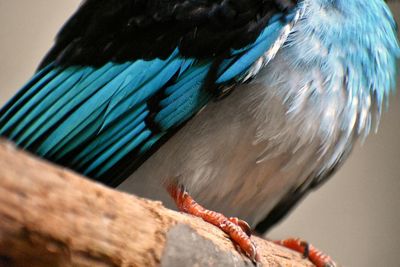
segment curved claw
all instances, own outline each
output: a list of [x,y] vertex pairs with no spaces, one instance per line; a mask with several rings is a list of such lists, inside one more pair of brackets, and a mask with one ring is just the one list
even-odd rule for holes
[[216,226],[228,235],[231,239],[243,252],[247,256],[255,263],[259,262],[260,260],[255,244],[251,241],[250,236],[251,235],[250,226],[245,222],[236,218],[228,218],[219,213],[212,211],[206,209],[200,205],[181,187],[171,185],[168,188],[169,193],[175,201],[178,208],[182,211],[200,218],[207,222]]
[[[243,252],[248,257],[254,262],[256,263],[260,261],[259,255],[258,255],[256,246],[255,245],[251,240],[248,234],[243,230],[241,226],[233,222],[229,219],[225,218],[225,221],[220,225],[216,225],[223,231],[230,236],[230,237],[237,245]],[[211,223],[214,224],[214,223],[209,221],[205,219],[206,221]]]
[[245,221],[237,218],[238,217],[230,217],[229,220],[240,227],[241,227],[242,230],[250,237],[252,234],[251,228],[249,224]]
[[338,266],[329,256],[317,249],[307,242],[303,240],[296,238],[287,238],[289,239],[275,241],[276,244],[280,245],[303,254],[304,257],[309,259],[312,263],[316,265],[316,267],[336,267]]

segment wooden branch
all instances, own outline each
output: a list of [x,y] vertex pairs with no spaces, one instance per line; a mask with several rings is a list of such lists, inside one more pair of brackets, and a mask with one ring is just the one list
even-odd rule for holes
[[[105,267],[120,266],[254,266],[247,258],[238,253],[229,238],[218,229],[204,222],[200,219],[164,208],[161,203],[140,198],[108,188],[84,178],[66,169],[44,162],[16,149],[2,139],[0,146],[0,266],[27,266],[31,267],[44,266],[58,267],[75,266]],[[314,266],[298,254],[259,238],[253,237],[265,266]]]

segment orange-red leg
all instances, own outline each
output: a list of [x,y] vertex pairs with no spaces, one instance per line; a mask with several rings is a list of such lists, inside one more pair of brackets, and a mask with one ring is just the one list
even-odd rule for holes
[[256,249],[256,247],[250,238],[250,229],[249,225],[245,222],[236,218],[228,218],[221,214],[213,211],[208,210],[203,207],[196,202],[185,190],[178,186],[172,185],[168,187],[169,193],[175,201],[178,208],[182,211],[189,214],[202,218],[203,220],[216,226],[226,233],[232,239],[234,243],[238,245],[241,249],[249,258],[255,262],[259,261],[258,255]]
[[327,255],[323,253],[314,247],[310,244],[300,239],[291,238],[283,240],[275,241],[275,243],[288,248],[292,250],[296,251],[302,254],[318,267],[333,267],[337,266],[333,260]]

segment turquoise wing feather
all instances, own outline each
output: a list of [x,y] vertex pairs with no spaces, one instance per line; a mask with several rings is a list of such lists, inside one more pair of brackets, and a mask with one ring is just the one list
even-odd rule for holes
[[[80,66],[63,67],[50,64],[35,75],[31,80],[0,112],[0,134],[14,141],[18,146],[35,153],[40,156],[67,166],[92,178],[112,186],[116,186],[131,173],[161,144],[177,130],[180,126],[194,115],[213,98],[213,92],[204,86],[215,63],[215,59],[205,59],[183,58],[177,48],[167,59],[139,60],[117,64],[110,62],[100,67]],[[242,49],[233,51],[218,64],[215,86],[222,87],[233,82],[240,81],[254,62],[267,51],[276,40],[284,24],[283,20],[274,19],[254,43]]]

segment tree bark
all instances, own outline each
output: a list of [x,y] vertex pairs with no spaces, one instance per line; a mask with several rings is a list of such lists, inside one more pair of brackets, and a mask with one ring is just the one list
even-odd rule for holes
[[[83,266],[98,267],[125,266],[252,266],[254,264],[237,251],[229,238],[217,228],[204,222],[200,219],[164,208],[161,203],[144,199],[114,190],[92,181],[61,167],[45,162],[17,149],[8,142],[0,140],[0,266],[27,266],[31,267],[44,266]],[[258,248],[264,266],[314,266],[298,254],[257,237],[252,237]]]

